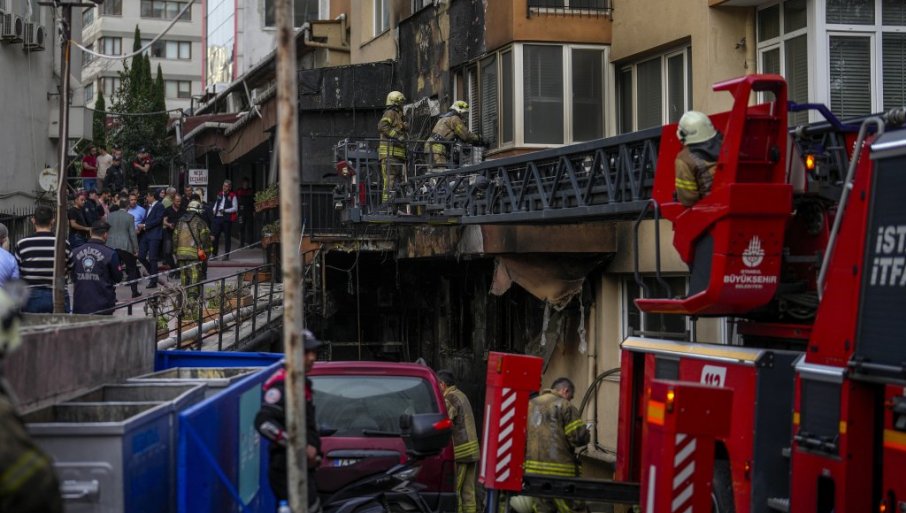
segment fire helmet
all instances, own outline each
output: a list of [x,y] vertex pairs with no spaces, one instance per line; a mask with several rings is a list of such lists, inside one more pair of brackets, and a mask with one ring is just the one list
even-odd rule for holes
[[519,513],[532,513],[533,511],[534,500],[532,497],[523,495],[518,495],[510,498],[509,502],[512,509]]
[[387,95],[386,102],[386,106],[400,106],[404,104],[406,100],[405,96],[399,91],[392,91]]
[[708,116],[698,111],[687,111],[681,118],[678,124],[676,135],[684,145],[702,143],[708,141],[718,134]]
[[451,110],[456,112],[462,114],[468,113],[469,109],[469,106],[467,102],[460,100],[452,103]]

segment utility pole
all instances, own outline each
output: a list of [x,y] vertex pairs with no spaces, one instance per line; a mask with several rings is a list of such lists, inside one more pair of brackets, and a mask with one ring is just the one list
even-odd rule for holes
[[288,444],[288,488],[290,509],[295,513],[308,511],[305,400],[304,342],[302,337],[303,321],[302,265],[296,240],[301,236],[301,209],[299,204],[298,107],[295,36],[291,0],[276,0],[277,41],[276,58],[277,82],[277,134],[279,165],[282,277],[284,289],[283,339],[286,356],[286,391]]
[[68,235],[67,204],[66,159],[68,145],[69,121],[71,43],[72,7],[92,7],[101,2],[85,3],[54,0],[50,2],[39,2],[39,4],[62,9],[59,28],[60,32],[61,84],[60,89],[58,142],[59,146],[59,165],[57,191],[57,201],[53,281],[53,303],[54,313],[64,313],[65,301],[66,274],[65,242]]

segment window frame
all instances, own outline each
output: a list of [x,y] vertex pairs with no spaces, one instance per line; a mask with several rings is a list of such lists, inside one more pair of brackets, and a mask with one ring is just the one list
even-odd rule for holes
[[[117,92],[121,87],[121,79],[118,77],[105,76],[99,78],[99,84],[98,89],[104,93],[106,99],[110,99],[116,96]],[[108,94],[107,87],[108,83],[110,86],[110,91]]]
[[[672,338],[665,336],[665,332],[658,332],[653,335],[646,335],[645,325],[648,315],[671,315],[669,314],[649,314],[637,309],[630,294],[630,286],[638,287],[639,297],[645,297],[643,288],[637,286],[634,276],[623,276],[620,282],[621,327],[622,338],[632,337],[643,338],[655,338],[690,342],[692,338],[692,322],[688,316],[682,316],[685,331],[682,338]],[[637,333],[630,326],[630,310],[635,308],[638,312],[640,329]],[[681,274],[665,274],[661,276],[666,280],[682,279],[685,291],[689,283],[689,276]],[[655,279],[655,274],[643,273],[641,279]]]
[[[164,86],[165,98],[168,100],[175,100],[190,99],[192,95],[192,80],[174,80],[164,80]],[[175,83],[176,91],[176,96],[170,96],[167,90],[170,83]],[[184,85],[188,83],[188,91],[186,92],[182,91],[181,85]]]
[[[390,30],[390,19],[389,12],[391,3],[390,0],[373,0],[372,5],[373,37],[376,38]],[[386,27],[384,24],[386,20]]]
[[[173,18],[167,17],[167,8],[168,4],[178,4],[176,11],[178,13],[184,8],[187,1],[183,0],[139,0],[139,17],[143,19],[148,19],[172,21]],[[192,19],[192,7],[186,10],[183,16],[177,20],[181,22],[190,22]],[[162,16],[157,16],[153,15],[155,4],[161,4],[162,8]],[[149,4],[151,14],[146,15],[144,9],[145,4]]]
[[[97,6],[98,12],[97,14],[99,17],[104,16],[109,16],[122,17],[122,0],[106,0],[103,4]],[[114,5],[118,6],[118,12],[105,12],[109,9],[113,9]]]
[[[625,62],[619,63],[615,66],[615,105],[619,110],[613,110],[617,114],[615,126],[618,134],[632,133],[639,130],[638,66],[659,59],[660,79],[660,125],[655,126],[661,126],[671,123],[669,116],[669,106],[670,96],[668,92],[669,68],[668,63],[671,58],[682,56],[683,68],[683,95],[684,107],[680,110],[684,112],[693,109],[692,95],[691,44],[687,42],[683,44],[661,52]],[[621,79],[628,70],[632,97],[630,104],[631,127],[623,127],[624,113],[622,106],[625,93]]]
[[95,100],[95,81],[87,82],[83,87],[84,99],[85,105],[91,105]]

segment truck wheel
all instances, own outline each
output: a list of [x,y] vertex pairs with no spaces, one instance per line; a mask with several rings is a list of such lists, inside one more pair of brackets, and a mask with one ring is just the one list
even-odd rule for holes
[[732,478],[729,461],[722,459],[716,459],[714,465],[712,483],[712,513],[735,513],[735,509],[733,493]]

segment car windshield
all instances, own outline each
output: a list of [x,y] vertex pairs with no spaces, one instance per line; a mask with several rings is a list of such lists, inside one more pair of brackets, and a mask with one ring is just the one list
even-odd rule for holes
[[402,376],[379,376],[344,375],[340,376],[312,376],[317,420],[322,432],[330,432],[334,436],[393,436],[399,434],[399,417],[404,414],[437,413],[439,409],[430,383],[423,378]]

